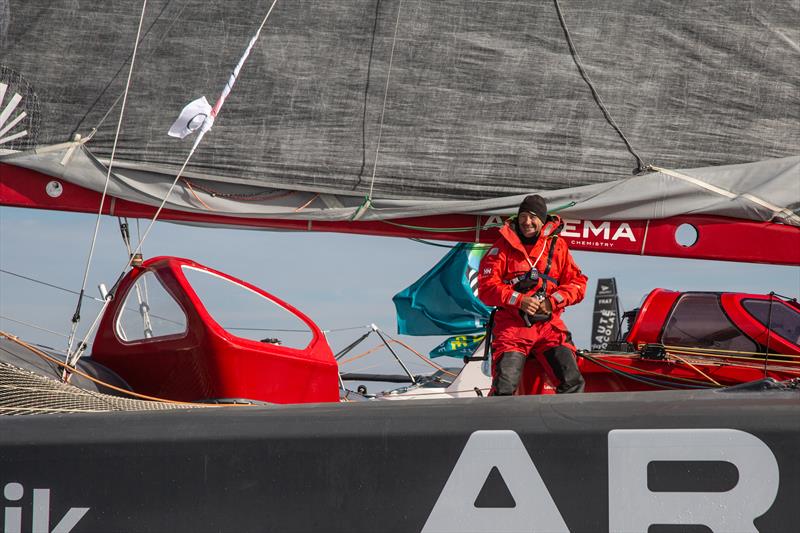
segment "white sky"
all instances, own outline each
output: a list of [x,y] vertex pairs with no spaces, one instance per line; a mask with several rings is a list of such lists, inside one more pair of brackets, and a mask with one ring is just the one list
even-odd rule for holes
[[[448,250],[403,239],[324,233],[294,233],[202,228],[158,222],[144,246],[145,257],[171,255],[188,258],[257,285],[299,308],[325,329],[353,328],[373,323],[397,338],[392,296],[430,269]],[[578,347],[588,347],[596,279],[615,276],[624,311],[636,307],[647,292],[656,287],[678,290],[735,291],[765,293],[771,290],[793,297],[800,296],[800,268],[792,267],[575,252],[574,258],[590,280],[585,301],[568,309],[564,316]],[[74,290],[80,289],[96,216],[0,207],[0,268]],[[77,296],[0,273],[0,329],[34,342],[63,349],[67,339],[7,320],[13,318],[67,335]],[[98,297],[97,285],[102,282],[111,287],[127,259],[115,218],[103,217],[86,294]],[[344,371],[374,371],[401,373],[385,349],[343,367]],[[336,332],[329,335],[334,352],[356,339],[366,329]],[[445,337],[398,337],[425,354]],[[430,369],[410,353],[398,347],[398,352],[413,372],[426,372]],[[82,332],[92,322],[99,305],[86,301],[82,314]],[[356,355],[380,343],[374,335],[350,353]],[[458,361],[438,359],[437,363],[458,366]],[[131,219],[132,238],[136,240],[136,223]],[[140,221],[142,234],[149,222]]]

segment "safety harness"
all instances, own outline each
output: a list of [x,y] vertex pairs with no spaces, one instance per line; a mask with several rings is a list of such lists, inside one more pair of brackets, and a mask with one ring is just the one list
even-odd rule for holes
[[[562,223],[546,239],[550,239],[550,245],[547,256],[546,265],[543,272],[539,272],[535,265],[538,263],[539,257],[535,262],[531,262],[530,258],[526,256],[527,261],[531,267],[529,271],[504,282],[512,285],[514,290],[521,294],[528,293],[535,290],[535,296],[543,301],[547,296],[548,283],[552,283],[557,288],[559,284],[558,281],[549,275],[556,246],[557,239],[563,227]],[[520,310],[520,316],[528,327],[532,326],[535,323],[549,320],[552,316],[552,312],[530,315]]]

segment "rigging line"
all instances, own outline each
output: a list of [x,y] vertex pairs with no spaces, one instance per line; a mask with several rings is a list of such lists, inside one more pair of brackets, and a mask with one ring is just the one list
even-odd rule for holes
[[[3,273],[33,282],[39,284],[53,288],[75,295],[80,295],[79,292],[39,280],[9,271],[0,268],[0,273]],[[81,297],[94,300],[99,302],[103,302],[103,300],[99,298],[93,297],[85,294]]]
[[371,35],[371,41],[365,79],[364,93],[361,122],[362,152],[362,157],[361,166],[359,170],[357,180],[352,189],[353,190],[359,186],[366,166],[366,125],[368,100],[375,43],[378,25],[381,0],[375,0],[375,10],[372,30]]
[[[452,232],[475,232],[475,226],[459,227],[433,227],[419,226],[403,224],[384,219],[379,221],[382,223],[402,228],[416,230],[433,233]],[[484,228],[499,227],[503,225],[503,223],[494,223],[484,226]]]
[[343,361],[340,361],[339,364],[342,365],[354,361],[372,353],[386,346],[382,343],[381,343],[366,351],[360,354],[351,357]]
[[767,369],[769,358],[769,345],[771,337],[772,310],[773,306],[774,293],[770,292],[769,308],[768,315],[767,332],[767,336],[765,348],[764,371],[764,376],[767,377]]
[[[404,224],[385,219],[381,219],[377,221],[390,225],[407,229],[422,231],[432,233],[452,232],[456,233],[465,232],[475,232],[475,226],[457,227],[439,227],[421,226]],[[572,207],[578,203],[574,201],[565,204],[549,210],[548,213],[555,213],[567,208]],[[482,226],[482,229],[487,229],[501,227],[506,223],[501,221],[496,223],[488,223]],[[509,217],[509,219],[514,218],[515,214]]]
[[[665,348],[669,350],[679,350],[687,353],[699,355],[708,355],[718,357],[732,357],[735,355],[726,355],[729,354],[763,356],[762,352],[758,352],[734,350],[730,350],[715,348],[699,348],[674,345],[664,345]],[[784,354],[780,354],[781,357],[794,358],[800,358],[798,355]]]
[[682,362],[700,374],[708,380],[718,386],[723,386],[713,378],[704,372],[699,368],[687,360],[681,357],[676,354],[672,353],[670,355],[679,361]]
[[217,211],[212,208],[203,201],[194,190],[192,186],[190,181],[186,179],[182,179],[182,181],[187,187],[190,192],[194,197],[202,206],[211,211]]
[[378,160],[383,128],[385,112],[387,102],[388,92],[395,48],[403,0],[399,0],[398,9],[392,44],[385,88],[382,108],[374,163],[369,192],[367,199],[368,202],[367,207],[371,201],[378,163]]
[[[409,240],[423,244],[431,246],[447,248],[451,249],[457,247],[459,244],[453,245],[441,244],[430,241],[423,239],[410,237]],[[481,243],[470,243],[473,245],[471,249],[482,248],[488,249],[490,246],[489,244]]]
[[[731,355],[705,354],[701,352],[694,352],[682,350],[671,350],[667,353],[679,353],[683,355],[699,358],[707,359],[719,364],[723,364],[743,366],[754,368],[754,364],[760,365],[756,368],[760,368],[764,360],[763,354],[759,354],[759,357],[750,357]],[[800,365],[800,361],[792,360],[798,358],[798,356],[783,354],[773,354],[773,357],[780,360],[776,361],[773,359],[773,364],[770,369],[777,370],[798,371],[792,368],[796,365]]]
[[[107,195],[107,191],[121,127],[135,63],[136,56],[147,4],[147,0],[143,0],[141,13],[134,47],[130,62],[130,66],[126,83],[118,122],[113,143],[110,161],[107,166],[107,173],[96,220],[93,237],[90,246],[85,269],[80,294],[84,294],[90,270],[94,250],[96,242],[104,204]],[[80,314],[82,299],[79,297],[72,319],[72,325],[67,346],[68,359],[72,351],[74,339],[80,319]]]
[[[699,389],[703,390],[717,387],[703,385],[695,386],[680,383],[649,378],[614,368],[605,364],[598,359],[584,353],[580,355],[595,364],[611,372],[635,381],[641,382],[666,389],[673,390],[677,388],[690,389]],[[677,379],[667,376],[663,376],[672,379]]]
[[400,365],[406,374],[410,377],[412,384],[416,384],[417,380],[413,374],[409,370],[396,353],[392,348],[380,330],[376,327],[374,327],[373,330],[378,335],[385,345],[386,347],[394,357]]
[[555,6],[560,23],[567,41],[572,58],[581,76],[588,85],[594,99],[607,121],[617,133],[625,144],[629,152],[636,159],[637,167],[633,173],[638,175],[646,172],[647,166],[636,152],[626,137],[613,119],[605,106],[583,66],[568,29],[558,0],[554,0]]
[[[684,378],[676,376],[666,376],[662,373],[624,364],[620,362],[605,359],[601,358],[607,353],[599,353],[599,358],[591,354],[597,354],[597,352],[582,352],[582,356],[587,356],[584,358],[594,361],[602,360],[608,365],[632,371],[638,374],[651,375],[661,377],[668,377],[669,380],[693,384],[704,385],[708,382],[690,378]],[[630,353],[620,352],[612,355],[630,356]]]
[[349,331],[367,328],[368,328],[372,327],[369,325],[364,325],[360,326],[357,326],[341,328],[327,329],[323,330],[324,333],[337,332],[345,331]]
[[104,301],[102,306],[94,321],[86,333],[83,342],[76,349],[67,363],[70,366],[74,366],[77,362],[81,355],[82,348],[87,342],[112,299],[120,282],[133,263],[135,255],[140,252],[142,246],[156,222],[167,201],[174,189],[183,172],[190,160],[201,137],[199,137],[180,169],[164,198],[155,213],[136,248],[127,261],[109,294],[109,298]]
[[[92,103],[71,132],[71,137],[75,134],[88,116],[123,69],[125,65],[130,59],[129,57],[122,63],[117,71],[111,78]],[[155,25],[172,2],[172,0],[169,0],[155,18],[148,28],[142,35],[141,42],[143,42]],[[114,101],[104,115],[93,129],[98,130],[102,125],[122,98],[124,94],[120,94]],[[188,4],[183,6],[173,19],[169,26],[164,32],[159,43],[163,40],[175,24],[181,17]],[[155,55],[155,49],[151,52],[150,56]]]
[[[177,184],[205,134],[212,127],[214,118],[218,115],[225,100],[230,93],[240,70],[249,55],[278,0],[274,0],[255,34],[251,39],[244,53],[230,75],[209,116],[203,124],[197,137],[190,151],[150,222],[145,232],[133,253],[122,270],[111,292],[112,297],[120,281],[132,264],[135,254],[139,253],[145,241],[149,235],[165,205]],[[93,323],[87,331],[83,342],[77,347],[75,352],[70,358],[67,365],[74,366],[79,359],[88,339],[94,331],[111,300],[109,297],[104,303]]]
[[335,360],[338,361],[369,336],[373,332],[370,330],[365,333],[349,345],[340,351],[335,355]]
[[305,203],[301,206],[293,210],[295,211],[292,212],[296,213],[301,211],[307,207],[320,196],[320,193],[315,193],[317,194],[312,195],[310,199]]
[[68,336],[56,331],[52,330],[30,323],[11,318],[0,314],[0,319],[7,320],[13,322],[39,330],[50,333],[59,337],[68,338]]
[[418,238],[409,238],[409,240],[422,244],[423,244],[431,246],[439,247],[451,249],[455,248],[458,245],[451,245],[441,244],[426,240]]
[[[79,292],[39,280],[2,269],[0,269],[0,273],[2,273],[17,277],[39,284],[75,295],[80,295]],[[164,317],[158,315],[152,314],[152,316],[161,320],[175,324],[181,324],[180,322]],[[82,294],[83,298],[103,303],[103,299],[84,294]],[[137,311],[135,308],[129,307],[125,307],[126,310]],[[67,339],[69,337],[61,333],[57,334]],[[146,294],[146,283],[145,285],[145,296]],[[331,330],[335,332],[339,330]]]
[[419,358],[426,364],[453,377],[456,375],[448,371],[444,368],[435,363],[415,350],[407,344],[403,342],[393,338],[386,334],[386,337],[389,338],[392,342],[396,343],[405,348],[414,354]]

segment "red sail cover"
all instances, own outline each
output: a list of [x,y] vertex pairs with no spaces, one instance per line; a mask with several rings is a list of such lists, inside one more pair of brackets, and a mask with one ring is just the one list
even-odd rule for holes
[[[658,220],[600,221],[568,219],[561,234],[575,250],[702,259],[725,260],[800,266],[800,228],[790,225],[739,220],[712,216],[681,216]],[[164,220],[268,229],[287,229],[338,232],[404,237],[431,238],[454,241],[494,242],[497,237],[497,224],[502,223],[504,217],[454,214],[385,221],[326,221],[244,218],[209,212],[188,212],[166,209],[159,215]],[[48,196],[48,184],[55,181],[37,172],[0,163],[0,203],[12,206],[95,213],[100,201],[100,194],[66,182],[59,181],[59,196]],[[155,207],[113,198],[105,203],[103,212],[114,216],[147,217],[154,215]],[[676,234],[683,225],[690,235],[696,230],[696,241],[687,246],[677,242]]]

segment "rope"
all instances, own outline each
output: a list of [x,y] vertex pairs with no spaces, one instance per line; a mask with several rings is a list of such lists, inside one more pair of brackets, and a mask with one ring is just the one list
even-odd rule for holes
[[[404,342],[394,339],[386,335],[389,342],[397,344],[405,348],[414,354],[422,360],[428,365],[452,377],[456,377],[457,375],[432,362],[431,360],[418,352]],[[379,344],[366,351],[342,361],[339,361],[339,365],[343,365],[355,361],[373,353],[386,346],[383,344]],[[346,355],[347,351],[338,356],[339,357]],[[364,339],[359,339],[355,344],[360,342]],[[349,351],[350,347],[344,349]]]
[[[605,364],[598,359],[588,355],[586,352],[580,355],[595,364],[611,372],[635,381],[666,389],[682,388],[689,389],[707,389],[712,387],[701,385],[684,385],[679,382],[689,382],[694,381],[685,379],[666,376],[659,374],[662,377],[666,377],[673,381],[666,381],[648,378],[614,368],[608,364]],[[638,369],[617,363],[612,363],[624,368],[630,368],[638,372],[646,373]]]
[[718,386],[723,386],[710,376],[701,370],[693,364],[677,355],[671,353],[671,356],[687,365],[700,374],[708,380]]
[[[700,356],[712,356],[737,358],[737,355],[746,355],[759,356],[757,360],[761,361],[764,356],[763,352],[756,352],[718,349],[712,348],[699,348],[671,345],[664,345],[664,348],[672,351],[676,351],[684,353],[694,354]],[[796,359],[800,359],[800,355],[784,354],[780,354],[782,358]]]
[[434,368],[450,376],[454,377],[457,375],[448,371],[443,368],[415,350],[407,344],[399,340],[394,339],[384,332],[384,333],[389,340],[400,345],[413,353],[425,363]]
[[393,64],[393,60],[399,24],[403,1],[399,1],[394,34],[390,55],[390,59],[388,68],[381,114],[374,164],[370,185],[369,193],[367,197],[367,207],[368,207],[372,197],[374,184],[378,163],[379,151],[380,149],[385,112],[387,102],[390,79]]
[[[748,358],[734,358],[734,360],[722,357],[720,358],[689,353],[684,353],[683,355],[696,357],[702,359],[702,362],[711,362],[715,363],[719,366],[728,366],[740,368],[747,368],[761,370],[767,372],[771,371],[777,373],[796,375],[800,375],[800,368],[788,366],[784,366],[784,364],[799,364],[795,362],[785,362],[772,364],[766,367],[762,364],[764,359]],[[667,352],[668,357],[675,357],[675,352]]]
[[194,190],[189,180],[182,179],[182,181],[186,186],[192,195],[202,206],[211,211],[216,211],[206,204],[197,194]]
[[313,201],[317,199],[320,195],[319,193],[316,193],[305,203],[301,206],[295,209],[294,212],[296,213],[301,211],[310,205]]
[[272,190],[267,192],[261,191],[249,194],[239,193],[227,193],[202,184],[197,181],[191,181],[187,178],[182,179],[189,186],[206,193],[213,197],[236,200],[242,202],[255,201],[259,202],[267,200],[273,200],[292,195],[297,193],[297,191],[281,190],[282,189]]
[[126,83],[118,122],[112,147],[111,156],[108,164],[106,177],[95,224],[94,232],[88,255],[79,297],[72,319],[72,324],[67,344],[67,364],[71,355],[76,332],[80,319],[80,313],[82,302],[89,274],[105,200],[116,151],[123,118],[129,91],[145,13],[148,0],[143,0],[137,33]]
[[[607,365],[615,365],[621,368],[637,372],[643,374],[661,377],[667,377],[671,380],[693,384],[704,385],[706,381],[700,381],[695,379],[670,376],[666,376],[662,373],[648,370],[628,365],[615,361],[604,360]],[[593,362],[597,363],[600,359],[590,355],[591,352],[582,352],[580,355]],[[617,355],[630,357],[630,353],[624,352],[608,354],[604,353],[601,355]]]
[[554,3],[560,23],[566,38],[572,58],[581,76],[588,86],[595,101],[598,105],[606,120],[612,127],[625,144],[628,151],[636,159],[637,167],[633,173],[638,175],[646,172],[647,166],[636,152],[626,137],[613,119],[605,106],[583,66],[568,29],[558,0],[554,0]]
[[[724,356],[718,356],[692,352],[670,350],[666,353],[670,355],[677,353],[702,358],[711,359],[717,362],[728,364],[734,366],[744,366],[752,368],[762,368],[764,361],[764,357]],[[792,367],[794,365],[800,365],[800,361],[785,360],[787,361],[773,362],[769,369],[776,371],[795,373],[800,373],[800,368]],[[750,365],[746,362],[752,362]]]
[[374,347],[362,353],[349,358],[343,361],[340,361],[339,364],[341,365],[357,360],[378,350],[386,346],[383,344],[379,344]]

